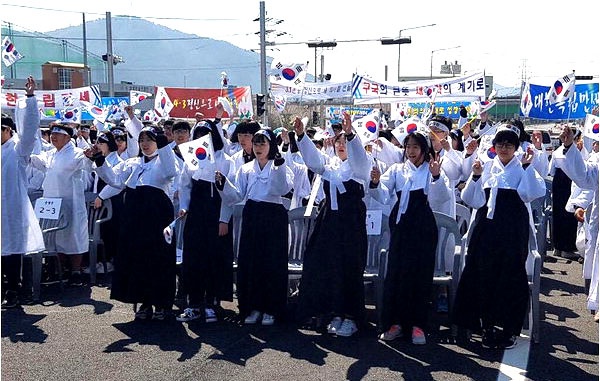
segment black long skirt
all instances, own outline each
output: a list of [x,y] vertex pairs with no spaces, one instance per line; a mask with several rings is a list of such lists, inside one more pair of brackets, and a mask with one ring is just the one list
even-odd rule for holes
[[[400,221],[396,225],[396,218],[398,211],[398,201],[390,215],[391,235],[386,276],[384,282],[382,314],[382,326],[386,331],[392,324],[399,324],[407,333],[414,326],[424,329],[427,323],[428,309],[435,263],[435,252],[438,240],[438,232],[434,216],[423,190],[411,191],[407,210],[401,217]],[[399,201],[402,193],[398,192]]]
[[240,315],[244,317],[254,310],[272,315],[279,319],[284,317],[287,299],[288,272],[287,268],[288,252],[288,215],[286,209],[280,204],[248,200],[244,207],[242,217],[242,226],[238,259],[237,282],[237,292]]
[[[516,190],[508,189],[499,189],[493,219],[487,219],[487,206],[480,207],[477,212],[469,245],[465,266],[459,284],[456,297],[453,320],[458,325],[476,331],[482,328],[501,327],[508,335],[519,335],[526,315],[529,293],[525,264],[528,254],[529,222],[527,209]],[[486,197],[489,197],[489,189],[486,189]]]
[[164,238],[163,229],[172,222],[174,213],[171,201],[163,191],[157,188],[149,186],[140,186],[134,189],[127,187],[125,195],[123,224],[120,230],[120,239],[119,252],[115,259],[115,269],[112,282],[111,298],[126,303],[147,303],[162,308],[170,309],[173,305],[175,290],[176,253],[174,244],[167,244]]
[[302,322],[309,318],[333,315],[350,317],[359,322],[363,322],[365,318],[365,297],[363,276],[366,263],[367,249],[366,216],[366,208],[362,198],[364,194],[362,185],[352,180],[344,183],[346,190],[343,194],[337,193],[338,210],[332,210],[329,195],[329,182],[323,182],[326,198],[322,203],[313,232],[308,241],[304,255],[302,276],[299,287],[299,297],[297,318]]
[[233,301],[233,243],[231,229],[227,235],[219,237],[218,232],[220,220],[221,198],[213,183],[201,180],[192,180],[192,188],[189,208],[183,233],[183,278],[186,289],[189,294],[189,303],[191,307],[200,307],[206,304],[212,304],[215,299]]
[[555,249],[568,252],[577,252],[576,239],[578,222],[572,213],[566,211],[565,208],[571,193],[571,188],[572,180],[559,168],[557,168],[552,183],[552,220],[553,224],[552,235],[552,241]]

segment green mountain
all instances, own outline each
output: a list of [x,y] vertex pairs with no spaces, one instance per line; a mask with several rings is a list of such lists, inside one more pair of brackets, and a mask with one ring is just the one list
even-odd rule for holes
[[[228,75],[230,85],[241,86],[251,86],[254,92],[260,90],[260,57],[258,53],[242,49],[228,42],[192,35],[168,28],[140,18],[127,16],[113,16],[111,20],[113,44],[113,54],[122,57],[123,61],[114,66],[114,82],[126,81],[141,85],[156,85],[168,87],[185,87],[218,88],[221,84],[221,72],[225,71]],[[107,49],[106,38],[106,23],[105,19],[86,22],[87,46],[89,52],[99,55],[105,54]],[[75,26],[46,33],[51,36],[66,39],[74,45],[82,47],[82,26]]]

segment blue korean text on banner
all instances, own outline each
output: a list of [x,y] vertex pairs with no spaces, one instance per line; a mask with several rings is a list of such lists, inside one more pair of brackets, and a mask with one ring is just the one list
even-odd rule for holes
[[[598,104],[599,83],[576,84],[574,93],[570,99],[565,102],[550,105],[547,98],[550,87],[538,85],[530,83],[529,88],[532,105],[528,118],[552,120],[584,119]],[[521,110],[521,117],[523,115]]]

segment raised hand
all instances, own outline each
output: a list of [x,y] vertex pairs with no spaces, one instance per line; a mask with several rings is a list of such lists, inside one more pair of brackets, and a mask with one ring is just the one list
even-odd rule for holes
[[529,164],[532,162],[535,155],[532,147],[530,145],[522,157],[521,162],[523,165],[528,164]]
[[347,134],[351,134],[352,132],[352,123],[350,114],[346,112],[343,113],[342,122],[342,128],[344,133]]
[[378,184],[380,180],[381,174],[381,172],[377,166],[373,166],[373,167],[370,173],[370,178],[372,183],[374,184]]
[[216,118],[218,119],[222,118],[222,117],[224,113],[224,109],[223,104],[219,102],[216,106]]
[[481,176],[481,175],[483,172],[483,165],[482,167],[481,161],[477,160],[476,159],[472,167],[472,171],[473,175],[477,176]]
[[33,95],[36,88],[36,84],[35,81],[32,76],[29,76],[25,85],[26,93],[26,95],[30,96]]
[[300,117],[298,116],[297,115],[294,121],[293,127],[296,134],[299,138],[303,133],[304,135],[304,125]]
[[429,167],[430,172],[434,177],[440,175],[442,160],[443,162],[443,158],[440,157],[439,153],[434,153],[436,154],[430,154]]
[[472,139],[467,145],[466,147],[466,151],[468,155],[472,155],[477,149],[478,147],[478,142],[476,139]]
[[567,125],[563,128],[563,130],[559,136],[559,138],[565,147],[572,145],[574,140],[574,134],[571,128]]

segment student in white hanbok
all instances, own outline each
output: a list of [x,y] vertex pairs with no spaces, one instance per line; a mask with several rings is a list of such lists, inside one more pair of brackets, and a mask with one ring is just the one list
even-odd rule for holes
[[43,197],[56,198],[62,198],[61,211],[68,223],[67,227],[56,232],[56,251],[61,254],[61,259],[65,260],[64,254],[69,257],[71,272],[69,282],[74,285],[82,284],[81,273],[82,254],[87,252],[89,247],[87,207],[85,201],[86,182],[92,169],[91,161],[87,160],[82,150],[76,147],[72,140],[73,128],[63,124],[54,124],[51,130],[51,141],[55,148],[39,155],[31,155],[31,165],[45,172],[45,178],[43,184]]
[[240,315],[246,324],[256,324],[262,316],[261,325],[272,325],[275,321],[284,317],[287,298],[288,272],[287,268],[288,250],[288,213],[282,203],[282,197],[293,188],[293,173],[279,153],[275,136],[271,130],[261,128],[252,138],[254,159],[240,167],[233,183],[221,172],[216,172],[216,182],[224,201],[231,205],[245,200],[242,218],[242,226],[238,258],[237,283],[237,292]]
[[175,276],[176,256],[174,243],[165,241],[163,230],[172,222],[174,214],[173,205],[167,194],[169,185],[177,174],[177,167],[174,153],[162,131],[154,127],[145,127],[138,134],[141,156],[129,159],[113,167],[107,166],[103,157],[94,157],[95,152],[86,152],[87,156],[93,159],[97,167],[96,172],[107,184],[115,188],[125,190],[124,207],[124,222],[120,228],[119,240],[121,244],[114,263],[115,269],[112,280],[111,298],[126,303],[142,303],[135,315],[137,319],[148,319],[163,320],[168,316],[173,304],[175,293]]
[[589,223],[591,238],[587,245],[586,254],[586,258],[591,257],[592,265],[590,278],[590,286],[587,301],[587,308],[596,312],[594,320],[598,321],[599,315],[599,293],[600,279],[599,274],[600,270],[599,243],[597,238],[599,227],[599,166],[600,160],[595,159],[584,161],[582,154],[576,146],[574,149],[574,134],[570,127],[566,126],[560,136],[563,143],[563,148],[559,148],[558,157],[555,158],[561,161],[560,165],[566,175],[578,186],[583,189],[588,189],[594,191],[594,197],[592,202]]
[[469,230],[468,243],[468,253],[465,266],[459,282],[453,314],[453,320],[457,325],[475,331],[483,330],[482,345],[487,348],[514,348],[516,337],[520,334],[527,310],[529,291],[525,264],[535,235],[528,204],[533,200],[544,195],[546,190],[544,181],[531,164],[534,154],[530,149],[521,162],[515,154],[519,144],[519,127],[506,124],[498,128],[492,143],[497,156],[483,165],[479,160],[475,161],[472,172],[460,196],[467,205],[478,210]]
[[[123,223],[124,193],[122,189],[112,187],[106,184],[100,177],[96,175],[94,181],[93,192],[97,194],[94,204],[95,209],[101,208],[106,200],[111,200],[112,215],[111,219],[101,224],[100,228],[101,232],[101,236],[103,240],[107,272],[111,272],[113,268],[112,260],[118,251],[119,242],[118,238],[119,226]],[[115,167],[124,161],[118,154],[118,147],[114,136],[112,132],[106,132],[98,134],[96,145],[99,150],[101,155],[105,157],[105,164],[111,167]],[[97,271],[100,273],[104,272],[104,265],[101,263],[97,263]]]
[[296,117],[294,127],[298,140],[298,146],[308,168],[322,177],[325,198],[321,203],[313,232],[308,241],[304,257],[302,278],[299,288],[298,317],[303,324],[307,319],[314,318],[323,322],[330,321],[327,327],[327,331],[338,336],[350,336],[357,332],[359,326],[365,321],[365,298],[363,280],[367,252],[366,207],[363,200],[370,173],[371,165],[361,141],[352,131],[352,126],[349,114],[344,114],[343,131],[334,138],[335,156],[329,157],[318,150],[314,143],[305,135],[302,121]]
[[185,322],[202,319],[206,322],[214,322],[218,320],[217,312],[220,306],[220,300],[233,301],[233,240],[230,225],[233,207],[223,202],[215,184],[215,170],[234,180],[233,163],[230,157],[223,152],[224,144],[216,123],[210,120],[205,120],[195,124],[192,140],[209,135],[214,152],[213,163],[208,156],[194,169],[186,162],[180,177],[179,190],[179,217],[186,216],[183,234],[183,252],[182,275],[185,290],[188,294],[188,302],[186,307],[176,320]]
[[402,141],[405,148],[403,162],[394,164],[382,175],[378,169],[372,169],[369,193],[382,203],[395,194],[398,199],[390,215],[391,239],[389,249],[387,271],[384,282],[382,321],[382,325],[386,331],[380,335],[380,339],[388,341],[410,333],[413,344],[426,344],[425,331],[427,327],[428,304],[432,287],[432,279],[435,262],[435,251],[438,239],[438,232],[431,204],[435,201],[439,204],[450,200],[449,180],[441,169],[441,157],[434,152],[426,132],[412,132]]
[[[2,289],[3,295],[2,308],[9,308],[16,307],[19,303],[19,293],[21,286],[22,254],[37,252],[44,250],[44,242],[39,224],[27,194],[26,169],[29,162],[29,157],[34,148],[35,136],[38,130],[40,117],[37,106],[37,101],[34,95],[35,85],[33,78],[29,77],[26,84],[26,104],[22,126],[16,126],[12,118],[3,113],[1,120],[2,129],[1,133],[2,173],[1,194],[2,206],[1,246],[2,274],[7,283],[2,282]],[[21,132],[17,135],[17,128]]]

